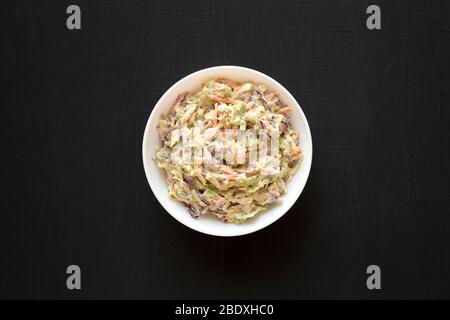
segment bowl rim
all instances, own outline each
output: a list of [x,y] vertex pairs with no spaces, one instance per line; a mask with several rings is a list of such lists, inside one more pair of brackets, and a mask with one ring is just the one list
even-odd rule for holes
[[[183,225],[198,232],[214,236],[229,237],[241,236],[253,233],[269,226],[286,214],[299,199],[308,180],[312,165],[313,151],[313,145],[310,127],[307,119],[299,103],[285,87],[276,80],[262,72],[246,67],[234,65],[220,65],[201,69],[185,76],[176,82],[166,90],[164,94],[159,98],[152,110],[145,127],[142,143],[142,159],[145,173],[147,180],[154,195],[160,204],[172,217]],[[147,141],[149,135],[150,125],[156,116],[158,110],[166,98],[181,82],[185,82],[199,74],[224,69],[233,69],[253,73],[267,80],[268,84],[271,82],[280,87],[284,94],[290,98],[294,103],[294,107],[298,109],[301,119],[304,123],[306,128],[307,136],[311,150],[309,155],[303,159],[302,165],[305,165],[304,173],[305,177],[299,187],[296,195],[286,208],[283,213],[278,216],[261,225],[257,225],[253,228],[246,229],[241,232],[212,232],[193,224],[186,223],[177,217],[177,215],[171,212],[165,204],[168,201],[175,201],[168,198],[164,200],[156,191],[157,187],[153,185],[150,176],[146,149]]]

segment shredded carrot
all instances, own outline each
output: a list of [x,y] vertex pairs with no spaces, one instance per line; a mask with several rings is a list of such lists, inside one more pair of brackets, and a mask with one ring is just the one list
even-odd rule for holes
[[280,114],[285,114],[293,110],[291,107],[285,107],[280,109],[276,112]]
[[292,148],[292,155],[297,155],[301,153],[301,149],[299,147],[295,146]]
[[235,103],[235,100],[234,100],[230,98],[224,98],[211,95],[207,95],[209,99],[210,98],[212,100],[223,103],[231,104]]
[[241,85],[240,83],[229,79],[223,78],[219,78],[215,81],[220,82],[222,82],[228,85],[233,88],[239,87]]

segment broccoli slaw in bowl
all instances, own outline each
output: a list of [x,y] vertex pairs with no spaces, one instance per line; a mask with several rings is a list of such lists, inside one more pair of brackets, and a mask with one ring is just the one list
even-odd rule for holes
[[143,144],[143,157],[144,167],[151,189],[162,206],[176,219],[192,229],[209,234],[221,236],[232,236],[250,233],[265,227],[281,217],[297,200],[308,178],[312,157],[312,142],[308,123],[299,105],[286,89],[270,77],[251,69],[233,66],[222,66],[202,70],[185,77],[170,88],[160,99],[151,113],[144,135]]

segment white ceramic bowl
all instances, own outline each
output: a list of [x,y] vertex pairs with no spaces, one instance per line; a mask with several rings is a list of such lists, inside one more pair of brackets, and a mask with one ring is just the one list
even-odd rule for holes
[[[284,215],[298,199],[307,181],[311,166],[312,158],[312,138],[307,120],[300,106],[291,94],[278,82],[265,74],[248,68],[236,66],[220,66],[204,69],[193,73],[180,80],[167,90],[157,103],[152,111],[146,126],[143,139],[143,163],[147,179],[154,194],[165,210],[181,223],[190,228],[203,233],[218,236],[236,236],[251,233],[266,227]],[[208,79],[220,77],[241,81],[251,81],[267,85],[269,89],[279,94],[282,101],[293,108],[290,117],[292,127],[300,133],[300,146],[304,154],[304,158],[299,169],[292,179],[288,184],[288,191],[281,199],[279,204],[271,205],[268,210],[259,214],[243,224],[224,223],[214,217],[202,216],[196,219],[192,218],[182,203],[169,199],[165,174],[164,170],[160,169],[152,158],[159,143],[157,129],[158,121],[162,113],[167,113],[174,104],[178,94],[185,91],[194,92],[200,89],[202,83]]]

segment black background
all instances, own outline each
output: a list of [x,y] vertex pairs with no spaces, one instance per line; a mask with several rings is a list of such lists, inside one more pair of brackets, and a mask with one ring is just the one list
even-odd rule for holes
[[[366,27],[366,9],[373,1],[189,1],[75,1],[82,11],[82,29],[71,31],[66,28],[66,9],[73,1],[2,1],[0,5],[1,110],[0,119],[0,298],[434,298],[450,298],[450,112],[450,30],[448,1],[375,1],[382,9],[382,30],[369,31]],[[245,237],[221,238],[200,234],[181,225],[162,209],[148,186],[141,161],[141,145],[144,128],[153,106],[166,89],[183,76],[206,67],[225,64],[242,65],[261,71],[280,81],[299,100],[311,126],[314,148],[312,172],[303,194],[287,215],[266,229]],[[66,266],[76,264],[82,268],[82,291],[66,290]],[[378,264],[382,272],[382,290],[369,291],[365,286],[367,265]]]

